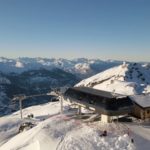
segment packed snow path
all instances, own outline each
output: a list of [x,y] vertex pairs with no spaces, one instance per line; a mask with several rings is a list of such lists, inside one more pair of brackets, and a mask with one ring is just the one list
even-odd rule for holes
[[131,132],[130,135],[134,140],[134,142],[137,148],[137,150],[143,150],[141,149],[145,150],[149,150],[150,148],[150,124],[146,125],[144,125],[136,123],[127,123],[129,124],[125,124],[130,128]]

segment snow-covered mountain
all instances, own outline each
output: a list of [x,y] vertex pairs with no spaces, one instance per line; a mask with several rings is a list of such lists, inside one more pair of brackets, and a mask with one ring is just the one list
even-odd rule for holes
[[150,91],[150,69],[149,65],[144,65],[136,63],[126,63],[124,62],[123,64],[104,71],[84,80],[83,80],[75,86],[83,86],[92,87],[96,89],[104,90],[109,91],[116,93],[127,95],[131,95],[145,93],[149,93]]
[[13,72],[17,73],[21,73],[25,71],[33,70],[37,70],[41,68],[43,68],[49,70],[53,69],[54,68],[58,68],[71,73],[82,76],[81,77],[81,78],[88,77],[94,74],[109,68],[117,65],[122,63],[118,61],[102,61],[98,59],[89,59],[81,58],[70,60],[59,58],[61,59],[49,58],[51,59],[45,58],[30,58],[24,57],[26,58],[8,59],[9,58],[0,57],[0,71],[4,73],[9,73]]

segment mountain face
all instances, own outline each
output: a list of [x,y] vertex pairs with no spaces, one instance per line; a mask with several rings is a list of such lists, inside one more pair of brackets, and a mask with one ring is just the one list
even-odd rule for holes
[[1,113],[5,114],[5,112],[8,113],[4,110],[6,110],[9,104],[9,99],[6,93],[7,88],[5,88],[11,84],[10,80],[6,78],[3,74],[0,74],[0,114],[3,114]]
[[93,88],[102,90],[109,91],[120,94],[127,95],[132,95],[146,93],[150,93],[150,69],[149,65],[144,65],[136,63],[124,63],[121,65],[117,66],[95,75],[82,81],[75,86],[82,86],[93,87]]
[[[1,73],[0,78],[0,91],[1,89],[0,96],[0,115],[9,113],[12,109],[14,109],[18,108],[18,105],[14,107],[16,108],[10,108],[11,104],[11,99],[12,99],[14,95],[21,94],[29,95],[44,94],[50,92],[52,88],[67,86],[69,87],[74,85],[75,83],[79,82],[79,79],[74,75],[57,68],[54,68],[50,70],[47,70],[42,68],[38,70],[32,70],[23,72],[19,74],[13,73],[9,73],[7,74]],[[37,98],[33,98],[26,101],[24,101],[24,107],[28,106],[42,103],[46,102],[50,100],[50,97],[48,96],[41,97]]]

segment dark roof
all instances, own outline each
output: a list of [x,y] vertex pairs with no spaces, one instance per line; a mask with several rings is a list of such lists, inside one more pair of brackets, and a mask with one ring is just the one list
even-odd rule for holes
[[125,96],[118,94],[113,93],[106,91],[104,91],[92,88],[88,87],[74,87],[69,89],[73,89],[73,90],[81,92],[86,93],[97,96],[100,96],[111,99],[111,98],[124,97],[125,97]]

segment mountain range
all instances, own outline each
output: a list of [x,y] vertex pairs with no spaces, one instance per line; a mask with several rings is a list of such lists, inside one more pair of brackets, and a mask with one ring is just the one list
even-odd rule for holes
[[39,70],[37,69],[43,68],[49,70],[53,69],[54,68],[58,68],[70,73],[78,75],[82,78],[88,77],[96,73],[100,72],[104,70],[122,63],[121,61],[113,61],[111,60],[103,61],[99,59],[93,59],[79,58],[70,60],[59,58],[60,59],[50,58],[30,58],[26,57],[13,59],[3,58],[5,57],[0,57],[0,71],[4,73],[12,73],[10,72],[17,73],[21,73],[25,71],[34,70]]

